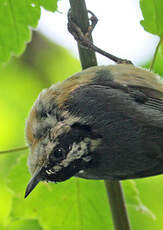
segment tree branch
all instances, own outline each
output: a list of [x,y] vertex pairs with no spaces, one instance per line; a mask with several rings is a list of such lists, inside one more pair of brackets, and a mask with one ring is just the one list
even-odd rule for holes
[[[106,188],[111,208],[111,211],[115,230],[130,230],[130,226],[126,208],[122,190],[121,185],[119,181],[112,181],[106,180],[105,183]],[[86,5],[84,0],[68,0],[70,1],[72,16],[76,23],[81,29],[84,34],[87,32],[89,24],[88,17],[88,15]],[[89,50],[82,47],[78,44],[78,46],[80,57],[80,61],[83,69],[87,68],[88,67],[97,65],[97,63],[94,51]]]
[[[70,0],[71,10],[72,11],[72,15],[76,23],[81,29],[84,34],[87,32],[89,24],[88,17],[87,9],[86,8],[85,1],[83,0]],[[81,44],[78,44],[78,48],[79,52],[80,60],[82,66],[82,70],[83,69],[87,68],[91,66],[96,66],[97,64],[96,56],[95,55],[94,51],[82,48],[80,45]],[[92,38],[91,39],[92,41]]]
[[114,224],[115,230],[130,230],[130,225],[129,221],[126,207],[123,192],[122,187],[120,182],[118,181],[105,180],[105,184],[108,196],[108,198],[110,205],[112,216]]

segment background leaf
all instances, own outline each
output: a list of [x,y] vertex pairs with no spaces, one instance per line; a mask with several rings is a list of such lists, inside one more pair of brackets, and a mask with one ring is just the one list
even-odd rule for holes
[[[37,188],[37,189],[32,192],[31,197],[24,200],[23,197],[25,188],[29,179],[29,174],[26,167],[24,170],[24,165],[26,165],[26,158],[24,155],[19,162],[13,169],[8,179],[8,185],[10,189],[14,192],[14,195],[11,213],[11,217],[14,221],[14,219],[21,220],[22,218],[27,219],[32,218],[38,220],[43,229],[47,230],[56,229],[63,229],[67,230],[71,228],[72,229],[99,229],[100,227],[103,229],[112,229],[112,222],[111,217],[109,218],[108,204],[106,195],[104,185],[102,181],[95,181],[81,180],[73,178],[63,183],[58,184],[46,183],[40,183]],[[104,209],[107,211],[102,212],[99,210],[103,210]],[[18,178],[17,175],[21,175]],[[96,223],[96,226],[93,224]]]
[[155,34],[161,37],[163,36],[163,15],[162,17],[163,11],[163,1],[161,0],[140,0],[140,5],[144,19],[144,20],[141,21],[141,23],[145,30],[146,30],[151,33]]
[[163,56],[163,39],[162,39],[160,47],[162,58]]
[[12,222],[7,228],[7,230],[31,230],[29,229],[34,230],[43,230],[43,229],[40,225],[37,220],[32,220],[28,219],[30,220],[17,220]]
[[132,180],[128,180],[123,182],[123,186],[127,199],[126,201],[128,206],[129,206],[137,211],[143,212],[141,213],[147,215],[150,217],[154,220],[156,219],[155,215],[154,214],[151,210],[146,207],[148,206],[145,206],[140,198],[140,194],[136,184],[136,181]]
[[23,53],[24,50],[26,46],[26,43],[30,41],[31,39],[31,34],[30,27],[35,28],[36,28],[38,21],[40,17],[41,10],[40,8],[41,6],[48,10],[53,11],[55,11],[57,7],[57,0],[38,0],[40,1],[34,0],[0,0],[0,65],[3,63],[8,61],[12,54],[17,56]]

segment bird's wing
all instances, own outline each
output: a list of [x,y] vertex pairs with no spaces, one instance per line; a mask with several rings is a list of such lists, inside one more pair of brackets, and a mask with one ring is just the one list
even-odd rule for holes
[[106,85],[94,84],[80,87],[73,92],[73,96],[67,103],[68,107],[71,107],[70,111],[79,116],[84,118],[91,119],[92,122],[96,122],[100,125],[105,125],[105,123],[109,122],[109,119],[113,120],[121,120],[129,118],[144,125],[157,127],[159,128],[163,128],[163,93],[155,89],[137,85],[127,85],[125,86],[121,84],[116,82],[111,81]]

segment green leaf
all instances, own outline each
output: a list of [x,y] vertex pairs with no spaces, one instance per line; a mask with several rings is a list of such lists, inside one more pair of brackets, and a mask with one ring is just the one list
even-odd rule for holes
[[1,202],[0,209],[0,229],[2,229],[2,225],[4,228],[9,221],[9,216],[12,206],[12,194],[9,190],[4,182],[1,181],[3,180],[0,176],[0,198],[1,196],[0,204]]
[[160,52],[163,58],[163,40],[161,41],[160,50],[162,52]]
[[36,5],[37,3],[41,6],[45,8],[46,10],[54,12],[55,10],[56,12],[57,6],[57,0],[34,0],[33,3],[34,1]]
[[7,230],[33,230],[31,229],[36,230],[43,230],[43,229],[40,225],[37,220],[32,220],[28,219],[30,220],[22,220],[14,221],[10,224],[7,226]]
[[143,26],[145,30],[149,32],[157,35],[161,37],[163,36],[163,0],[140,0],[140,5],[144,19],[144,20],[141,21],[141,25]]
[[144,205],[140,197],[140,194],[138,189],[136,185],[136,182],[133,180],[128,180],[124,182],[123,181],[123,185],[126,197],[127,205],[132,207],[133,208],[137,211],[139,211],[146,215],[147,215],[153,219],[154,221],[156,218],[152,211]]
[[57,0],[38,0],[40,1],[34,0],[0,0],[0,65],[5,62],[7,62],[12,55],[16,55],[17,56],[23,53],[24,50],[26,46],[26,43],[30,41],[31,39],[31,34],[30,27],[35,28],[36,28],[39,18],[40,18],[41,10],[40,8],[41,6],[48,10],[53,11],[55,11],[57,7]]
[[[103,181],[99,181],[81,180],[73,178],[63,183],[54,184],[50,183],[44,183],[40,182],[39,184],[26,199],[23,198],[25,189],[30,178],[26,165],[26,156],[22,156],[12,169],[10,174],[8,178],[8,187],[12,190],[14,198],[11,212],[11,216],[13,219],[20,220],[21,218],[26,219],[37,219],[43,229],[49,230],[56,229],[60,229],[69,230],[71,225],[71,229],[85,229],[89,230],[96,229],[112,229],[112,223],[111,216],[108,209],[108,203],[107,199],[104,185]],[[93,224],[96,223],[96,226]]]

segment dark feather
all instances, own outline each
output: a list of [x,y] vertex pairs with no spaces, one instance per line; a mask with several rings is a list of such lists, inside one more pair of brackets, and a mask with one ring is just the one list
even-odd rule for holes
[[87,124],[91,126],[93,130],[102,136],[103,142],[95,154],[96,155],[95,168],[87,169],[85,170],[85,174],[80,175],[80,177],[102,179],[122,179],[144,177],[163,173],[163,100],[162,102],[163,93],[146,87],[130,85],[125,86],[116,82],[108,80],[108,85],[102,85],[98,80],[98,85],[92,84],[86,86],[82,86],[74,91],[73,95],[66,105],[69,111],[74,115],[83,118]]

